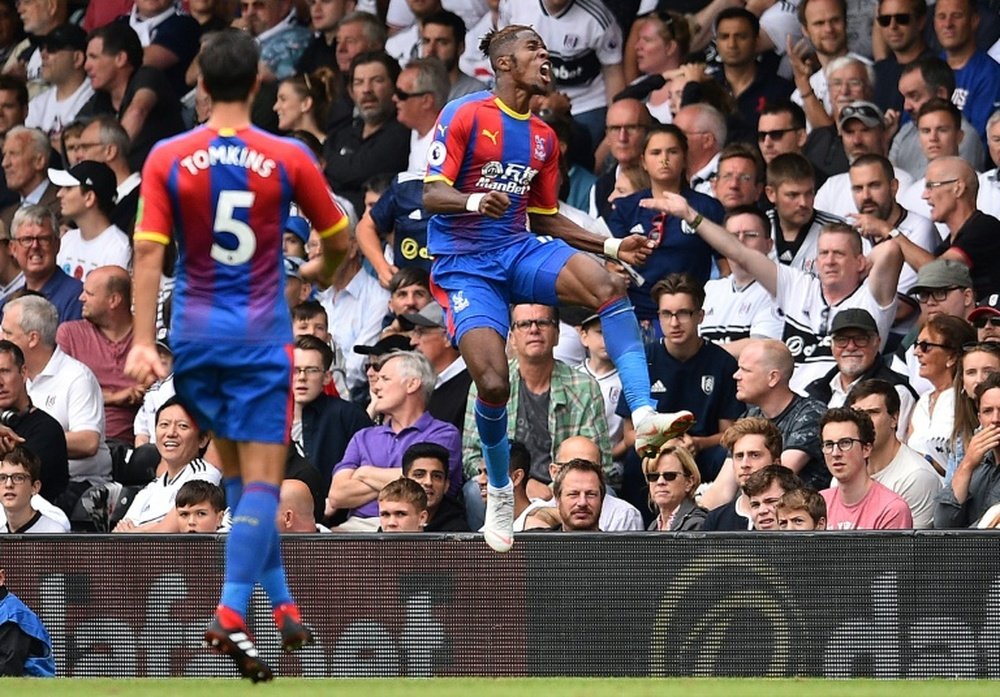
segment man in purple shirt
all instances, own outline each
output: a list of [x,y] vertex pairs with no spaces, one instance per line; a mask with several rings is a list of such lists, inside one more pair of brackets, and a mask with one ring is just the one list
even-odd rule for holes
[[417,442],[433,442],[445,447],[449,453],[449,494],[455,495],[462,489],[461,435],[455,425],[433,418],[427,411],[426,406],[435,385],[435,375],[427,359],[416,351],[395,351],[381,357],[378,377],[372,390],[375,410],[384,417],[384,424],[359,430],[352,438],[346,449],[343,460],[335,466],[326,506],[328,516],[338,509],[351,509],[347,521],[336,529],[340,531],[375,532],[379,526],[377,497],[381,489],[390,482],[402,477],[402,456],[408,447]]

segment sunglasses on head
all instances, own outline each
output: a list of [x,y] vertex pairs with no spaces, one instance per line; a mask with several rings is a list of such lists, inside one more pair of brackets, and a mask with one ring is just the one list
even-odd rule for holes
[[906,26],[910,24],[911,19],[911,15],[906,13],[898,13],[894,14],[881,14],[875,17],[880,27],[888,27],[894,19],[899,26]]

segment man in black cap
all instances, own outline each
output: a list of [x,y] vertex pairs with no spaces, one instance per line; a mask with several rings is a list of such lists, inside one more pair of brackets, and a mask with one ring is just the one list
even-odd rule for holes
[[364,361],[363,370],[367,383],[367,389],[360,396],[358,390],[351,390],[351,400],[363,407],[367,407],[368,415],[372,418],[377,420],[377,416],[371,405],[372,399],[371,391],[377,377],[381,358],[390,352],[411,350],[410,338],[403,334],[390,334],[380,339],[372,345],[355,345],[352,353],[369,357]]
[[105,164],[86,159],[68,170],[48,169],[48,179],[60,189],[58,193],[63,218],[75,222],[76,227],[63,234],[57,256],[57,264],[75,278],[82,280],[94,269],[102,266],[116,265],[128,270],[131,260],[131,247],[126,234],[110,222],[110,216],[115,206],[117,182],[113,171]]
[[75,24],[66,23],[58,26],[40,41],[41,61],[41,77],[50,85],[29,102],[25,126],[41,129],[52,139],[54,148],[58,145],[62,128],[74,120],[81,109],[93,96],[94,92],[84,70],[86,47],[86,33]]
[[893,385],[899,395],[898,433],[905,436],[911,410],[916,400],[916,395],[905,377],[889,369],[879,354],[880,339],[877,325],[870,312],[859,308],[850,308],[839,312],[834,318],[831,325],[832,351],[836,366],[825,375],[806,386],[807,395],[824,402],[831,408],[843,406],[852,388],[861,381],[871,379],[881,379]]
[[1000,342],[1000,294],[993,293],[984,298],[968,316],[968,321],[977,329],[977,338],[979,342]]
[[437,375],[434,390],[428,403],[428,411],[436,418],[453,424],[461,430],[464,425],[465,406],[471,382],[471,378],[459,351],[453,346],[447,334],[442,307],[436,302],[432,301],[415,313],[405,313],[401,315],[401,325],[410,331],[411,346],[426,357]]

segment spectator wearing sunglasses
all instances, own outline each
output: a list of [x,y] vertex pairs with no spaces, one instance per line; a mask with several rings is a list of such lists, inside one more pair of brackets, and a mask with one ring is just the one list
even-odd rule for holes
[[648,530],[663,531],[697,530],[702,527],[707,513],[695,503],[694,495],[701,482],[699,471],[694,459],[687,450],[668,443],[661,448],[655,457],[644,459],[643,472],[649,488],[649,505],[658,514],[650,526]]
[[[876,84],[882,86],[897,85],[902,71],[903,67],[921,58],[934,55],[924,39],[924,33],[927,17],[927,0],[881,0],[878,5],[875,32],[880,36],[888,51],[888,55],[875,63]],[[876,94],[874,101],[884,111],[891,109],[902,113],[904,99],[901,93],[891,89],[879,89]]]
[[977,331],[977,341],[982,342],[1000,342],[1000,294],[995,293],[988,296],[982,301],[977,306],[968,316],[968,320]]

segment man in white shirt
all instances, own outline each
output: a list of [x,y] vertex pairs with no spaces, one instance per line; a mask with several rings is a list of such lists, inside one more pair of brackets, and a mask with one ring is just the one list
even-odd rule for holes
[[37,457],[28,449],[19,445],[3,456],[0,466],[0,500],[6,520],[0,532],[13,533],[63,533],[67,530],[60,522],[46,515],[35,507],[35,499],[41,488],[41,464]]
[[62,128],[74,120],[81,109],[94,95],[94,91],[85,73],[84,66],[86,47],[86,34],[79,26],[68,23],[59,26],[41,40],[41,76],[50,86],[30,100],[25,125],[31,128],[37,128],[48,134],[55,148],[59,145]]
[[687,167],[690,185],[693,190],[710,196],[714,195],[712,182],[718,170],[721,149],[726,142],[727,128],[725,117],[715,108],[708,104],[698,103],[682,107],[674,117],[674,124],[682,130],[687,138]]
[[427,168],[427,151],[433,136],[433,129],[439,113],[447,101],[450,86],[444,66],[436,58],[423,58],[411,62],[400,73],[397,79],[393,100],[396,106],[397,120],[412,131],[410,142],[410,154],[407,168],[408,172],[423,175]]
[[58,194],[63,216],[75,222],[78,227],[68,230],[62,237],[57,255],[57,264],[69,275],[82,281],[95,269],[104,266],[118,266],[128,271],[131,265],[131,247],[129,238],[116,226],[111,223],[109,217],[114,209],[117,185],[114,172],[106,165],[95,161],[85,160],[68,170],[48,169],[49,180],[61,189]]

